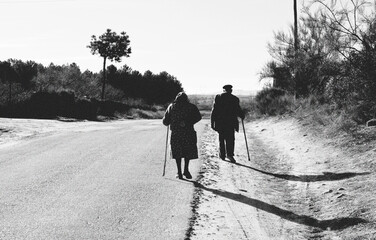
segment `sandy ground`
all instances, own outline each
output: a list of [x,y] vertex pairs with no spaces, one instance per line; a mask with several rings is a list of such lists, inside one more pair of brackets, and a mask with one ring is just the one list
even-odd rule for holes
[[[359,145],[341,147],[340,139],[333,139],[311,130],[296,120],[289,118],[282,119],[270,118],[246,123],[250,160],[248,160],[242,128],[236,135],[236,164],[221,160],[217,156],[217,134],[208,127],[203,136],[200,152],[204,161],[200,171],[200,175],[196,181],[192,181],[195,186],[195,193],[192,205],[193,214],[187,234],[187,239],[332,239],[376,239],[376,210],[376,193],[375,160],[376,153],[375,142],[370,142]],[[84,131],[94,128],[107,128],[106,124],[99,122],[63,122],[47,120],[7,119],[0,119],[0,147],[12,144],[18,144],[31,138],[63,131]]]
[[376,179],[374,175],[376,150],[374,142],[364,144],[368,146],[341,147],[338,139],[333,139],[311,130],[296,120],[290,118],[284,119],[271,118],[251,122],[246,124],[250,158],[248,162],[244,137],[242,130],[236,136],[237,165],[217,158],[217,134],[209,129],[204,137],[201,151],[204,159],[201,175],[196,184],[196,195],[193,204],[193,215],[191,224],[190,239],[201,239],[376,239],[375,189]]

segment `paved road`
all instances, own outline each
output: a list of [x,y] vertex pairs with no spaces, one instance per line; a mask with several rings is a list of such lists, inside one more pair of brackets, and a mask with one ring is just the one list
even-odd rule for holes
[[[183,239],[187,228],[190,215],[190,204],[194,187],[188,182],[175,179],[175,166],[172,161],[168,162],[166,177],[161,177],[163,164],[166,129],[159,120],[133,120],[99,124],[100,128],[61,133],[37,138],[13,146],[0,148],[0,239]],[[200,136],[204,126],[204,121],[195,127]],[[196,176],[200,161],[195,161],[193,175]]]

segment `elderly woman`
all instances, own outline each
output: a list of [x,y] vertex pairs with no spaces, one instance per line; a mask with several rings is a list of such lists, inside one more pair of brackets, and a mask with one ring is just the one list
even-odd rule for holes
[[[201,115],[198,109],[195,105],[190,103],[187,96],[184,92],[177,93],[177,95],[173,103],[169,105],[165,113],[163,120],[163,124],[167,126],[170,125],[171,133],[171,143],[172,157],[176,160],[177,168],[177,178],[182,179],[184,175],[187,179],[191,179],[192,177],[189,171],[189,160],[198,158],[197,139],[196,133],[194,129],[194,124],[201,120]],[[184,158],[184,171],[182,174],[181,163],[181,159]]]

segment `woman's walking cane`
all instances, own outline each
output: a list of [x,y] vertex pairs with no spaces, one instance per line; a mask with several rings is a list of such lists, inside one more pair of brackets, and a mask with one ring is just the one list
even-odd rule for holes
[[244,126],[244,122],[242,118],[242,123],[243,129],[245,140],[248,157],[249,162],[250,161],[250,157],[248,147],[246,135],[245,127]]
[[167,158],[168,144],[169,128],[169,126],[167,126],[166,142],[165,153],[165,157],[163,171],[163,175],[161,176],[165,176],[165,171]]

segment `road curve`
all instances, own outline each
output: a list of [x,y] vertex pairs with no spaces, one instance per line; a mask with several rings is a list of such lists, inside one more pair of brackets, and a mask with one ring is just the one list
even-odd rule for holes
[[[0,239],[183,239],[191,212],[190,204],[193,192],[193,185],[188,182],[175,179],[175,164],[171,159],[167,164],[166,177],[161,177],[162,173],[166,135],[166,128],[161,124],[161,120],[132,120],[128,121],[116,121],[108,123],[98,123],[98,128],[82,129],[35,138],[12,146],[0,148]],[[195,160],[192,167],[192,174],[196,177],[201,161]],[[195,125],[199,138],[204,128],[205,121]]]

